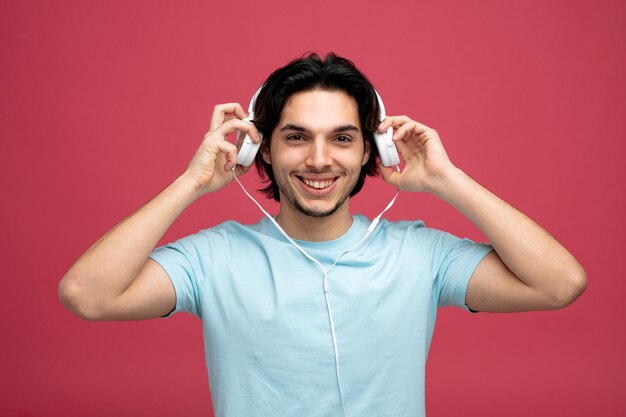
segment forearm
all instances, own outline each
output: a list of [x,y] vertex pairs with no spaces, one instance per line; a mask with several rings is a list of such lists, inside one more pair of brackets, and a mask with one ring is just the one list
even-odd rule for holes
[[573,256],[555,239],[545,230],[535,222],[483,187],[459,169],[453,168],[438,185],[435,194],[452,205],[483,232],[509,270],[519,279],[530,287],[556,300],[566,300],[576,296],[572,293],[580,292],[584,287],[585,275],[583,269]]
[[125,219],[108,232],[83,254],[65,275],[60,284],[59,290],[62,300],[67,304],[78,304],[103,305],[118,296],[129,287],[147,260],[149,255],[165,232],[184,209],[199,196],[192,182],[181,176],[164,190],[134,213]]

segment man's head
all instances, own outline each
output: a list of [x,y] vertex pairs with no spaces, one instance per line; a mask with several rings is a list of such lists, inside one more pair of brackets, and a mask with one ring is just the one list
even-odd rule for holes
[[377,151],[372,137],[379,123],[379,107],[374,88],[364,75],[348,60],[329,53],[324,59],[313,53],[293,61],[272,73],[263,86],[255,102],[254,115],[254,122],[257,128],[265,136],[255,163],[261,175],[266,175],[269,184],[263,190],[267,196],[280,201],[280,192],[272,166],[263,156],[269,154],[271,147],[272,135],[275,134],[284,109],[291,99],[299,93],[317,91],[334,92],[343,93],[335,97],[347,95],[351,103],[356,103],[360,133],[365,142],[364,149],[369,156],[363,165],[355,184],[349,193],[350,198],[359,192],[365,182],[365,177],[375,175],[378,171],[376,161]]

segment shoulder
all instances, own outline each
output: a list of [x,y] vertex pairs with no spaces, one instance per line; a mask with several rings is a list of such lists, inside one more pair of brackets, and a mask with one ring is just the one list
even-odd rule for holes
[[382,218],[378,227],[383,232],[389,234],[400,234],[406,237],[411,237],[418,238],[422,240],[442,240],[459,239],[457,236],[446,231],[434,228],[428,227],[423,220],[408,220],[390,221]]
[[404,238],[421,233],[422,233],[428,229],[422,220],[415,220],[411,221],[405,220],[392,221],[382,218],[374,230],[374,234],[375,234],[389,238]]
[[243,236],[253,236],[257,234],[263,234],[265,229],[263,225],[263,220],[255,224],[243,224],[233,220],[228,220],[211,227],[201,230],[191,235],[187,236],[182,239],[231,239]]
[[252,225],[244,224],[234,221],[226,221],[217,225],[201,230],[178,239],[172,242],[163,245],[160,249],[171,249],[178,250],[182,252],[198,252],[203,253],[207,250],[218,248],[224,249],[233,243],[238,244],[244,242],[257,240],[260,233],[258,224]]
[[427,227],[423,220],[406,221],[408,220],[392,221],[382,219],[374,232],[375,238],[386,244],[390,244],[396,242],[402,245],[406,249],[423,252],[432,253],[444,252],[458,245],[474,243],[468,239],[462,239],[446,231]]
[[[393,221],[382,218],[373,230],[369,240],[368,247],[385,252],[391,251],[396,253],[408,251],[413,253],[421,247],[426,246],[425,242],[433,239],[431,236],[433,230],[426,227],[425,223],[421,220],[405,220]],[[367,222],[368,227],[371,223],[369,220],[362,216],[358,216],[363,220]]]

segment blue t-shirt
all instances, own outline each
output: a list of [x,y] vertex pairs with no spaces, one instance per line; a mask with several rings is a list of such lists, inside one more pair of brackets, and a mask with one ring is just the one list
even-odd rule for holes
[[[176,312],[185,311],[202,319],[206,360],[215,415],[219,417],[273,416],[343,416],[335,370],[335,361],[328,312],[323,291],[323,272],[286,240],[268,219],[264,218],[253,226],[230,221],[159,248],[150,256],[167,271],[176,291]],[[465,293],[472,273],[491,247],[425,227],[422,222],[390,222],[382,220],[369,238],[344,255],[328,275],[330,300],[340,362],[339,374],[348,416],[424,416],[424,385],[425,365],[438,307],[453,305],[465,308]],[[325,242],[296,242],[328,269],[340,254],[364,237],[370,222],[365,216],[356,215],[350,229],[338,239]]]

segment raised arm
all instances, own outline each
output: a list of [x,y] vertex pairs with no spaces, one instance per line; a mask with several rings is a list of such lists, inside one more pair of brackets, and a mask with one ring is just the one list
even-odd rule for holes
[[194,201],[203,194],[217,191],[233,180],[231,169],[235,166],[240,175],[247,169],[236,164],[237,147],[226,141],[226,136],[237,130],[248,132],[254,141],[260,140],[258,133],[252,124],[242,121],[247,115],[238,103],[217,105],[212,116],[210,129],[184,173],[162,192],[108,232],[83,254],[65,275],[59,285],[59,297],[63,304],[80,317],[89,320],[133,320],[153,318],[165,315],[175,307],[176,297],[173,286],[164,270],[148,257],[172,222]]
[[469,308],[476,311],[507,312],[556,309],[570,305],[586,288],[586,276],[582,267],[570,253],[542,227],[483,187],[451,163],[436,131],[405,116],[388,117],[379,128],[382,132],[391,125],[397,128],[394,140],[406,163],[402,174],[381,166],[384,179],[398,188],[405,190],[430,192],[452,205],[471,221],[487,236],[495,251],[487,255],[474,271],[467,290],[466,303]]

